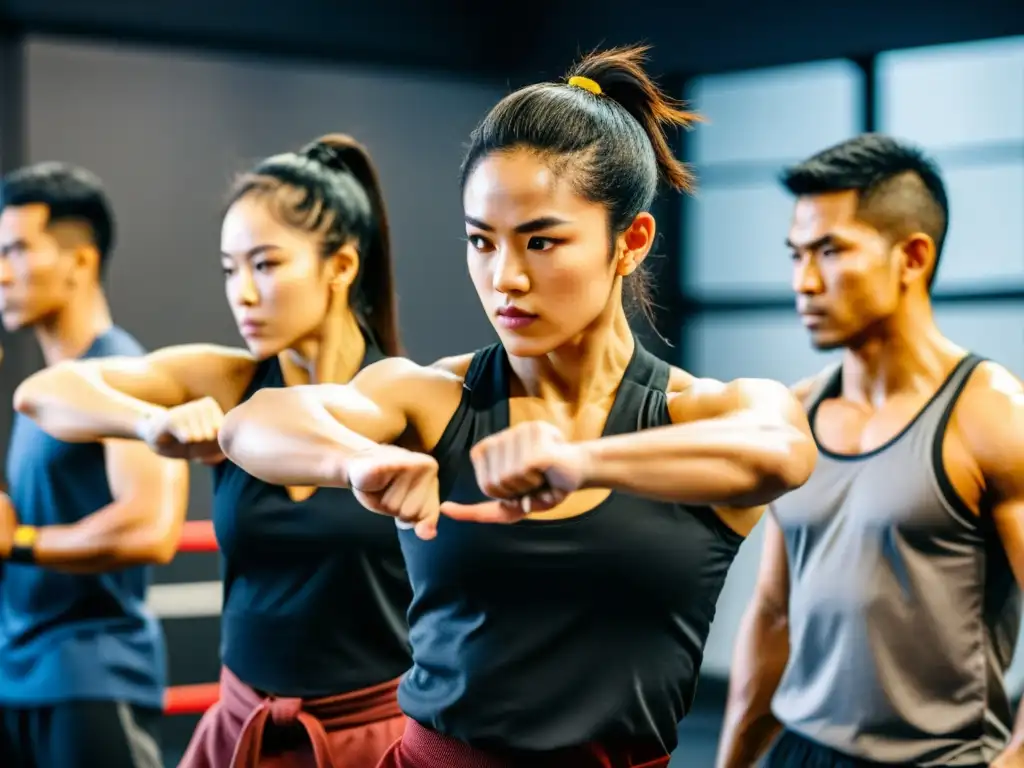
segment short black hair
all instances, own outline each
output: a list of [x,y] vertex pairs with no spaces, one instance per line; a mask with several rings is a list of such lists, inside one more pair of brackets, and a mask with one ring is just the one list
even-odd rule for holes
[[[580,196],[607,207],[612,235],[625,231],[639,213],[648,210],[655,198],[660,179],[675,189],[688,190],[693,180],[688,169],[674,154],[666,129],[690,126],[699,117],[684,110],[682,104],[663,93],[645,70],[647,46],[638,45],[591,52],[571,68],[562,82],[529,85],[508,95],[495,106],[473,132],[461,171],[462,188],[475,167],[490,154],[525,147],[553,160],[558,173],[566,172]],[[648,320],[654,320],[644,270],[637,270],[625,284],[628,301],[638,305]],[[570,84],[579,82],[596,84],[596,91]]]
[[111,207],[101,181],[95,174],[83,168],[60,162],[43,162],[16,169],[0,179],[0,212],[3,208],[39,204],[46,205],[49,211],[49,224],[65,221],[75,221],[88,225],[92,239],[100,258],[99,270],[103,275],[114,244],[115,225]]
[[883,134],[867,133],[837,144],[783,171],[781,182],[795,197],[853,190],[859,194],[858,217],[896,241],[915,232],[924,232],[935,242],[936,260],[929,282],[934,282],[948,229],[949,209],[946,188],[937,163],[918,147]]

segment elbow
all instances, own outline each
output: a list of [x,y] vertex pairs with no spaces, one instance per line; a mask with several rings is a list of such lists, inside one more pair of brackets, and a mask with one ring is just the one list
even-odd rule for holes
[[29,418],[33,418],[38,409],[38,403],[40,384],[39,379],[48,372],[44,371],[33,375],[23,381],[16,389],[13,396],[13,407],[15,411]]
[[117,552],[114,559],[125,566],[155,565],[160,566],[169,564],[175,557],[177,549],[172,538],[154,540],[150,542],[140,542],[136,546]]
[[218,431],[218,444],[224,456],[233,461],[234,459],[234,451],[237,440],[240,424],[238,411],[245,408],[245,404],[242,404],[226,413]]
[[254,413],[264,406],[269,398],[270,402],[269,407],[273,409],[274,391],[265,389],[256,392],[246,401],[238,405],[226,413],[218,432],[218,442],[222,453],[231,460],[235,461],[240,442],[240,438],[244,434],[246,425],[250,423]]
[[781,445],[774,453],[769,463],[769,473],[772,483],[781,495],[801,487],[810,477],[816,465],[818,455],[817,446],[809,433],[794,427],[789,427],[780,441]]
[[765,505],[798,488],[807,482],[815,467],[818,455],[816,444],[810,434],[792,426],[771,429],[773,436],[759,453],[749,475],[750,485],[742,495],[745,502],[751,505]]
[[35,410],[33,394],[28,380],[27,380],[17,387],[13,396],[13,408],[18,413],[31,418]]
[[155,565],[168,565],[175,557],[177,552],[177,548],[176,544],[170,536],[166,538],[153,543],[145,552],[147,563]]
[[179,538],[177,530],[165,525],[149,524],[135,531],[134,535],[122,536],[111,549],[111,560],[123,567],[146,565],[167,565],[174,559],[177,553]]
[[121,522],[110,532],[108,552],[112,560],[122,566],[155,565],[167,565],[174,559],[177,553],[187,512],[187,486],[172,489],[160,489],[150,497],[134,499],[123,504]]
[[13,396],[13,407],[16,412],[33,419],[38,415],[43,402],[48,396],[65,391],[70,387],[75,386],[72,378],[74,361],[65,361],[31,375],[18,386]]

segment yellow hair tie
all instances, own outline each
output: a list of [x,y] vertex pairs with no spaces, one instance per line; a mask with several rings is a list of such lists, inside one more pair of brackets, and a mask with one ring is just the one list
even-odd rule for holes
[[573,76],[568,81],[569,86],[581,88],[590,92],[596,95],[602,95],[602,90],[599,84],[595,81],[589,78],[581,76]]

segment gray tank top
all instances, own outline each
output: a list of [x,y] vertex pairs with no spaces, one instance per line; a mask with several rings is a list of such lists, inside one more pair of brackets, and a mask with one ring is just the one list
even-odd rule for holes
[[[966,356],[928,403],[901,433],[877,450],[853,456],[835,455],[822,447],[816,468],[807,484],[778,500],[771,509],[785,537],[790,577],[790,653],[788,665],[772,704],[775,716],[787,729],[852,757],[878,762],[933,766],[987,764],[1008,740],[1014,717],[1002,679],[1015,647],[1021,616],[1020,595],[986,509],[973,514],[953,489],[942,462],[943,436],[958,397],[980,357]],[[841,370],[837,367],[824,372],[807,402],[812,429],[820,402],[841,394]]]

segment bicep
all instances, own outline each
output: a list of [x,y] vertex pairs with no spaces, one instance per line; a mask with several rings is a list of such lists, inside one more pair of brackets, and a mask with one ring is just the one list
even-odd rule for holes
[[146,444],[129,440],[105,440],[104,445],[106,469],[111,494],[118,502],[139,502],[171,511],[183,519],[187,507],[189,482],[188,467],[186,461],[166,459],[152,452]]
[[213,345],[195,344],[170,347],[139,357],[112,357],[83,362],[109,387],[127,396],[158,406],[174,407],[205,396],[212,396],[224,407],[231,407],[235,402],[224,402],[236,399],[240,393],[231,394],[237,387],[240,371],[252,369],[252,358],[247,352]]
[[810,432],[801,403],[785,385],[769,379],[739,379],[726,383],[710,379],[696,379],[684,390],[669,394],[669,412],[673,423],[684,423],[701,420],[750,415],[760,420],[784,422]]

